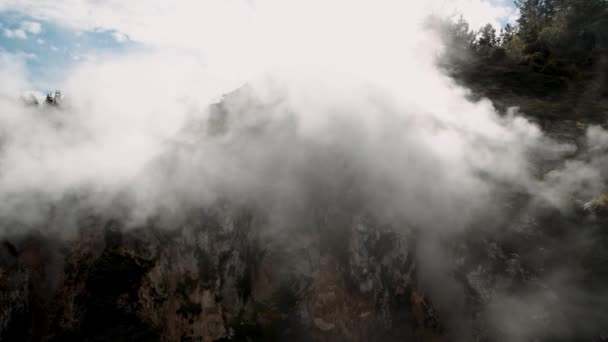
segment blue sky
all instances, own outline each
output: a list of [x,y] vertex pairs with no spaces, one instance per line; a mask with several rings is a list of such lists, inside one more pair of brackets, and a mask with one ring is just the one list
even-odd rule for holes
[[125,53],[140,48],[138,44],[130,40],[124,35],[114,31],[97,29],[88,31],[79,31],[60,26],[51,22],[26,16],[13,12],[0,12],[0,51],[18,55],[24,60],[27,66],[28,76],[31,80],[44,80],[47,84],[60,80],[66,69],[99,55]]
[[[23,7],[31,10],[46,9],[57,10],[59,14],[55,13],[54,20],[44,20],[45,15],[43,11],[37,13],[35,18],[22,13],[33,13],[26,10],[15,11],[11,10],[11,6],[0,7],[0,52],[6,52],[20,56],[27,66],[28,78],[35,83],[48,85],[60,81],[69,69],[85,61],[112,54],[122,54],[145,48],[143,44],[134,42],[126,35],[106,27],[116,27],[109,24],[102,29],[84,25],[69,25],[69,18],[74,14],[66,13],[64,17],[60,11],[72,8],[38,0],[34,1],[18,0],[13,7],[18,9],[20,3],[29,3],[29,7]],[[131,3],[115,9],[110,6],[110,10],[104,12],[103,2],[87,3],[93,6],[85,13],[90,16],[84,22],[96,19],[99,12],[108,17],[108,13],[120,15],[128,13],[140,15],[142,11],[142,3]],[[513,0],[478,0],[500,6],[507,8],[512,8]],[[472,10],[474,20],[485,23],[490,21],[485,12]],[[178,28],[174,36],[178,37],[184,33],[184,29],[189,29],[188,25],[179,25],[182,17],[178,17],[174,23]],[[124,16],[112,21],[124,27],[133,18]],[[505,18],[497,18],[492,22],[505,24]],[[192,36],[192,42],[200,39],[196,34]],[[162,20],[164,12],[155,13],[161,16],[157,19]],[[83,13],[77,12],[76,17]],[[164,3],[159,0],[154,3]],[[65,27],[60,23],[65,22]],[[172,27],[166,27],[169,31]],[[78,29],[73,27],[83,27]]]

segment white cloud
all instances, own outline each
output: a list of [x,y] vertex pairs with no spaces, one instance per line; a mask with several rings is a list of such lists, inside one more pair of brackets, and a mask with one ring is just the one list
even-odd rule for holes
[[[363,63],[371,67],[379,67],[386,63],[374,63],[373,51],[397,45],[399,40],[410,40],[406,35],[417,31],[421,21],[430,14],[454,15],[461,12],[475,28],[489,22],[496,25],[509,16],[512,10],[509,6],[483,0],[449,0],[409,1],[385,0],[374,1],[362,0],[350,1],[338,0],[328,3],[318,0],[304,2],[292,0],[181,0],[178,5],[166,0],[95,1],[73,0],[0,0],[0,9],[19,11],[35,17],[53,21],[78,31],[99,30],[114,32],[114,39],[119,42],[129,39],[159,49],[174,49],[197,57],[215,73],[223,75],[227,83],[235,86],[253,75],[269,68],[286,67],[285,63],[300,64],[316,63],[315,58],[343,68],[344,63]],[[358,34],[362,39],[353,39]]]
[[473,28],[479,28],[488,23],[492,24],[495,27],[501,27],[503,23],[512,23],[518,18],[519,14],[518,10],[514,7],[503,2],[499,2],[487,0],[451,0],[445,2],[440,8],[440,14],[456,16],[462,14],[464,18],[468,21]]
[[22,21],[17,29],[4,29],[4,36],[10,39],[18,38],[19,39],[27,39],[29,34],[36,35],[40,33],[42,29],[41,23],[30,21]]
[[14,38],[23,39],[27,39],[27,33],[24,31],[20,29],[10,30],[12,29],[4,29],[4,36],[10,39],[16,39]]
[[127,41],[128,39],[128,38],[125,34],[118,32],[113,32],[113,37],[117,42],[122,43]]
[[40,33],[42,29],[42,25],[38,22],[28,21],[22,21],[20,25],[20,29],[31,34],[36,35]]
[[27,60],[34,60],[38,59],[38,56],[34,53],[33,53],[24,52],[20,54],[20,55]]
[[[324,5],[314,0],[312,4],[303,6],[300,1],[286,1],[284,5],[275,0],[183,0],[177,5],[170,1],[162,0],[99,1],[71,0],[0,0],[0,9],[17,11],[36,17],[52,20],[76,30],[92,30],[99,29],[116,32],[113,37],[119,42],[126,38],[155,46],[171,46],[189,50],[222,51],[229,55],[233,52],[251,51],[262,37],[256,31],[265,25],[262,20],[268,19],[276,23],[293,19],[300,23],[302,17],[307,17],[309,30],[318,31],[315,21],[316,14],[326,17],[333,16],[332,25],[328,28],[334,30],[338,28],[335,23],[341,21],[343,16],[350,17],[358,16],[364,20],[379,9],[388,6],[394,9],[404,22],[412,19],[412,13],[420,14],[420,9],[411,10],[412,7],[425,8],[428,15],[432,12],[447,15],[463,14],[473,27],[479,27],[489,22],[496,25],[513,17],[515,9],[503,3],[486,0],[447,0],[405,1],[383,0],[376,3],[365,1],[355,1],[351,4],[340,0]],[[313,8],[319,9],[316,13],[307,12],[300,16],[288,8]],[[347,13],[350,9],[367,7],[370,12]],[[277,31],[281,31],[283,27],[273,27]],[[375,23],[370,23],[365,27],[370,27]]]

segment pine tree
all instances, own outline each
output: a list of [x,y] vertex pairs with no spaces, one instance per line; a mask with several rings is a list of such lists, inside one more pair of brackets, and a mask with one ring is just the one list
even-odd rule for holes
[[496,47],[498,43],[498,39],[496,34],[496,30],[491,24],[487,24],[482,28],[480,29],[478,34],[477,43],[476,43],[479,48],[492,48]]
[[[528,44],[534,44],[538,39],[542,28],[548,26],[554,18],[556,14],[564,5],[565,0],[515,0],[515,4],[520,12],[520,18],[517,20],[520,27],[520,37]],[[587,0],[591,2],[595,0]]]
[[504,46],[511,42],[517,33],[517,28],[509,24],[506,24],[504,28],[502,28],[498,39],[498,43],[500,46]]

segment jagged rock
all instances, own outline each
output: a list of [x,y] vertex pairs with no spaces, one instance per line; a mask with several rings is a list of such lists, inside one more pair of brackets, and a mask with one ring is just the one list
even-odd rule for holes
[[[556,228],[554,214],[528,220],[523,217],[507,224],[503,237],[489,232],[468,235],[453,245],[451,265],[448,269],[465,289],[466,311],[449,312],[419,278],[420,255],[415,252],[418,236],[414,230],[382,224],[369,215],[335,207],[322,212],[323,220],[317,227],[294,228],[285,236],[274,234],[264,215],[247,208],[224,205],[202,210],[171,226],[161,227],[153,223],[136,229],[126,229],[116,220],[96,218],[83,223],[77,236],[54,247],[46,241],[47,249],[58,248],[56,254],[37,251],[44,240],[7,251],[6,261],[0,269],[0,337],[20,332],[17,342],[35,331],[50,341],[81,340],[150,341],[239,341],[243,340],[350,341],[416,340],[423,341],[468,340],[482,341],[507,336],[483,316],[489,305],[500,306],[500,296],[521,287],[546,286],[537,280],[544,264],[530,264],[529,253],[548,259],[556,254],[552,246],[535,245],[533,250],[527,244],[545,241],[543,227]],[[541,306],[532,316],[517,317],[549,327],[559,318]],[[50,255],[57,259],[56,284],[46,298],[37,294],[48,282]]]
[[608,194],[601,194],[595,198],[583,204],[583,209],[587,212],[595,214],[604,217],[608,217]]
[[313,321],[316,327],[325,332],[332,330],[336,327],[335,326],[334,324],[325,322],[322,318],[314,318]]
[[[124,230],[117,220],[92,220],[82,227],[79,235],[61,247],[64,266],[59,277],[60,282],[50,300],[43,303],[45,319],[49,324],[46,335],[49,341],[84,338],[93,334],[104,340],[138,340],[145,335],[147,341],[207,341],[248,338],[273,340],[296,336],[303,338],[308,335],[310,339],[343,338],[362,341],[369,340],[380,330],[387,336],[413,336],[415,327],[409,320],[395,317],[409,311],[408,305],[395,305],[394,296],[406,296],[415,287],[412,258],[407,241],[387,228],[380,228],[371,221],[364,223],[359,216],[349,220],[338,211],[328,216],[327,225],[345,224],[338,237],[329,226],[308,235],[301,247],[296,244],[276,244],[273,237],[265,234],[265,220],[253,216],[246,210],[213,209],[175,228],[156,228],[152,227]],[[33,305],[28,302],[29,274],[27,270],[11,270],[1,281],[18,280],[2,298],[4,304],[0,309],[0,332],[6,334],[8,324],[17,317],[16,312],[27,312]],[[344,250],[340,251],[324,248],[327,239],[342,239]]]

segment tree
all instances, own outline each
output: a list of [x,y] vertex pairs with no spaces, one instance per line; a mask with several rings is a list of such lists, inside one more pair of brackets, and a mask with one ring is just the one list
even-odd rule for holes
[[506,53],[502,48],[498,46],[498,37],[496,33],[496,29],[490,24],[487,24],[479,30],[476,36],[477,36],[475,43],[475,51],[477,55],[483,58],[488,58],[496,61],[501,59],[505,57]]
[[445,49],[439,59],[439,64],[459,64],[466,63],[473,56],[476,38],[476,34],[470,27],[467,21],[461,16],[456,20],[439,17],[432,17],[427,21],[427,25],[437,32],[444,43]]
[[449,28],[450,37],[453,42],[457,45],[463,48],[469,48],[473,47],[475,41],[476,35],[471,29],[467,21],[461,16],[460,16],[457,21],[450,23]]
[[496,34],[496,30],[491,24],[487,24],[479,30],[478,35],[477,42],[476,44],[478,48],[492,48],[496,47],[498,43],[498,39]]
[[498,44],[503,47],[509,44],[517,34],[518,33],[517,28],[508,23],[507,23],[504,28],[501,28],[500,34],[498,40]]
[[608,40],[608,0],[516,0],[515,4],[519,8],[521,16],[518,21],[519,26],[516,35],[509,38],[506,34],[504,39],[511,39],[518,38],[518,46],[522,47],[523,55],[531,55],[542,56],[547,63],[570,64],[585,64],[594,59],[596,55],[596,50],[606,47]]
[[520,26],[520,33],[522,37],[528,43],[532,43],[537,39],[541,29],[552,21],[558,11],[563,5],[564,0],[515,0],[515,4],[520,12],[520,17],[517,22]]

